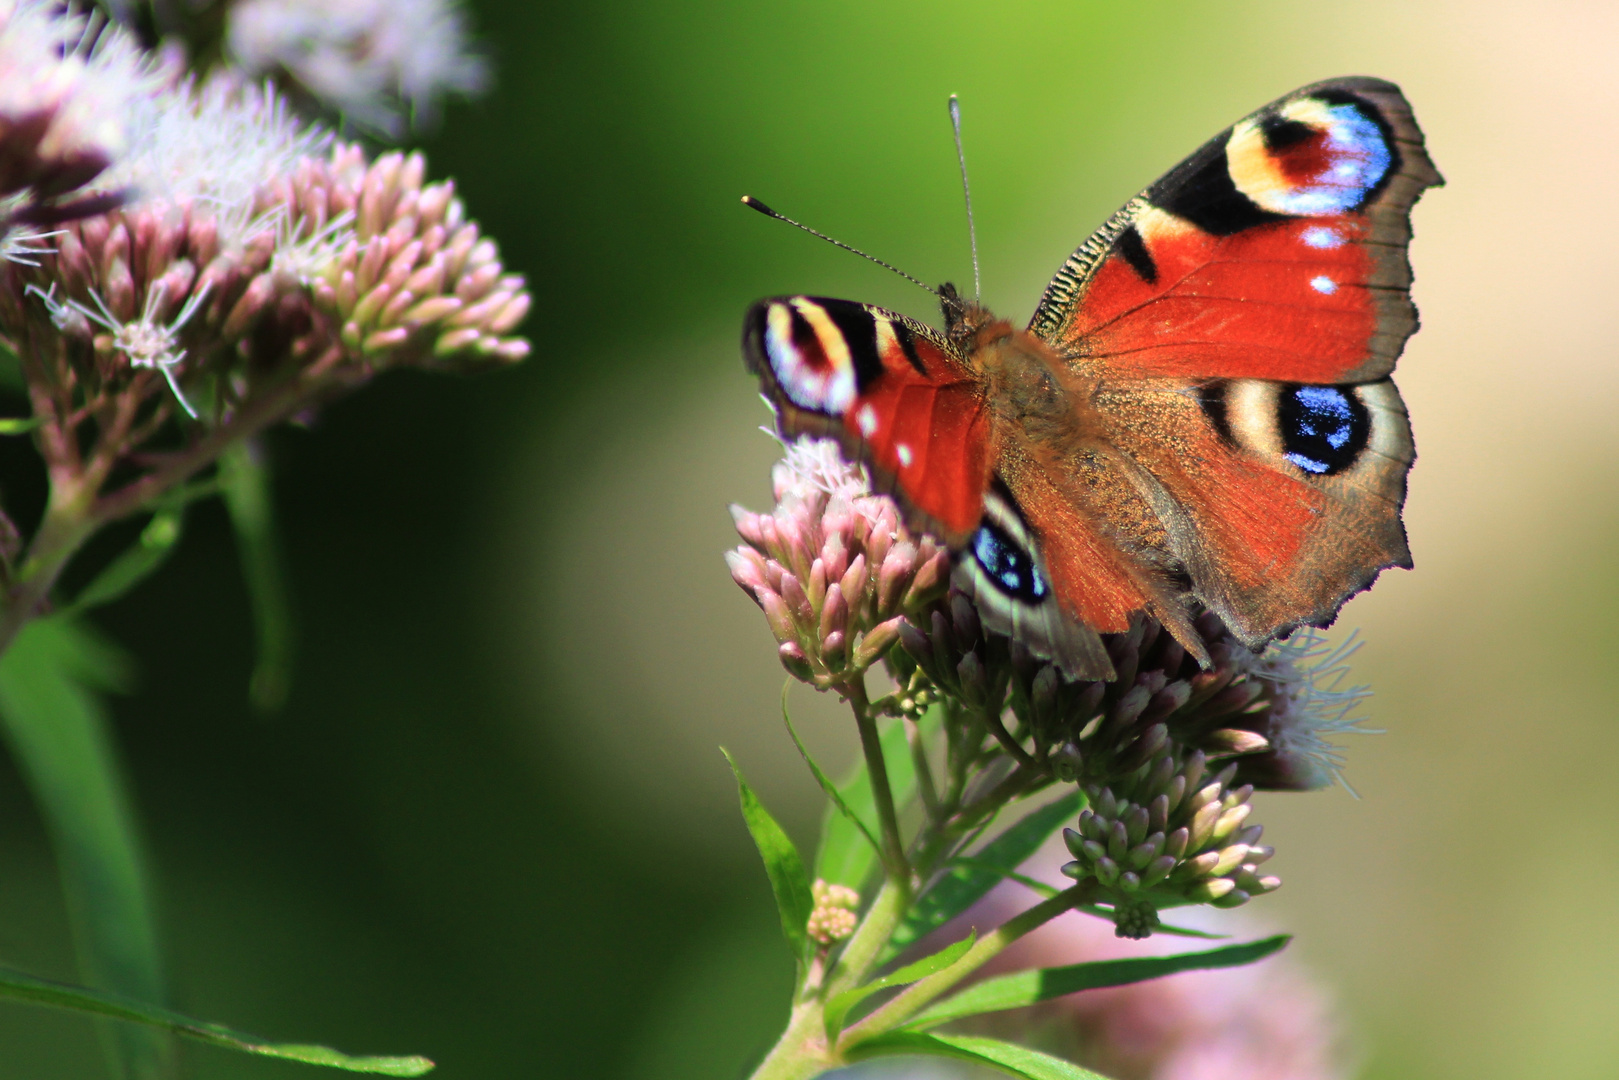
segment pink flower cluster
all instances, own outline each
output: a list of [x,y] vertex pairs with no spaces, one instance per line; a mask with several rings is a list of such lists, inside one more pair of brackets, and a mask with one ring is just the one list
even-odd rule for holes
[[804,439],[793,445],[772,473],[777,506],[769,515],[732,507],[737,529],[746,543],[725,555],[734,580],[759,603],[777,640],[781,662],[796,677],[823,690],[848,683],[884,656],[897,640],[902,620],[943,595],[949,583],[949,553],[929,536],[913,537],[901,524],[892,500],[871,493],[863,471],[844,462],[834,441]]

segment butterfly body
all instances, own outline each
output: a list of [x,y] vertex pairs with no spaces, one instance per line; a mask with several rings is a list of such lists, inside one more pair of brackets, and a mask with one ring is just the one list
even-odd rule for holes
[[1406,253],[1410,207],[1424,187],[1440,182],[1399,89],[1374,79],[1339,79],[1297,90],[1226,130],[1114,215],[1063,264],[1022,331],[943,286],[944,332],[870,305],[804,296],[760,301],[745,321],[744,354],[776,408],[781,433],[831,435],[900,503],[910,526],[936,534],[957,553],[955,583],[976,598],[986,622],[1078,677],[1110,678],[1113,668],[1097,634],[1122,631],[1142,612],[1160,621],[1193,656],[1207,657],[1192,621],[1200,608],[1216,612],[1240,639],[1255,647],[1300,625],[1324,625],[1385,567],[1410,565],[1400,513],[1414,450],[1403,404],[1387,375],[1416,322]]

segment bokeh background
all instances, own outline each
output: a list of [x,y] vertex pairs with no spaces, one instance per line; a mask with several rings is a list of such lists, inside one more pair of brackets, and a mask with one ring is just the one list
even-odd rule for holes
[[[858,297],[931,318],[928,298],[890,275],[740,208],[744,191],[930,280],[971,276],[944,98],[962,94],[988,303],[1022,320],[1060,260],[1114,208],[1225,124],[1297,85],[1336,74],[1380,74],[1406,88],[1449,183],[1418,205],[1413,253],[1423,323],[1397,373],[1419,440],[1407,518],[1417,565],[1348,605],[1339,626],[1363,629],[1355,676],[1377,690],[1370,713],[1387,734],[1353,740],[1350,779],[1359,793],[1270,796],[1259,807],[1287,887],[1252,911],[1299,936],[1293,950],[1335,991],[1367,1078],[1606,1078],[1619,1074],[1619,724],[1619,314],[1619,9],[1610,3],[1294,3],[628,2],[609,5],[483,0],[472,11],[498,78],[490,96],[452,110],[425,148],[535,288],[534,356],[516,371],[462,381],[398,374],[270,442],[302,646],[291,703],[266,719],[245,702],[253,639],[235,551],[218,507],[197,512],[177,558],[99,621],[140,660],[142,687],[114,707],[154,860],[177,1006],[255,1032],[365,1051],[429,1053],[443,1077],[733,1078],[775,1035],[791,973],[717,744],[726,743],[802,843],[813,842],[817,799],[776,719],[781,674],[761,618],[724,572],[728,501],[764,504],[774,449],[735,345],[741,312],[756,297],[793,290]],[[47,844],[15,771],[0,762],[0,963],[71,979],[72,957]],[[0,1010],[0,1072],[40,1080],[101,1075],[102,1061],[88,1022],[7,1006]],[[833,762],[853,757],[844,717],[806,693],[795,701],[814,748]],[[305,1069],[190,1047],[196,1077],[292,1078]]]

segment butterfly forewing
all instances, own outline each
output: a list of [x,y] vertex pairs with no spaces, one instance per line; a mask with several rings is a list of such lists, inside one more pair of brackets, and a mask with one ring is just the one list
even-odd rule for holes
[[798,296],[763,300],[750,310],[744,330],[744,355],[777,410],[781,435],[824,435],[837,439],[850,460],[866,463],[876,489],[894,495],[913,528],[934,533],[953,548],[962,548],[979,525],[994,447],[981,382],[951,346],[932,329],[902,315],[850,301]]
[[1139,377],[1264,378],[1309,383],[1361,382],[1387,375],[1417,320],[1407,291],[1412,277],[1406,253],[1410,207],[1424,188],[1440,182],[1405,100],[1394,85],[1374,79],[1339,79],[1309,86],[1280,99],[1223,132],[1129,204],[1071,256],[1048,287],[1029,327],[1063,354]]

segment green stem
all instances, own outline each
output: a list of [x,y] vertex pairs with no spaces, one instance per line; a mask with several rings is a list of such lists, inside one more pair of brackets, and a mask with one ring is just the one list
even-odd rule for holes
[[937,827],[944,819],[931,768],[928,759],[926,745],[918,722],[906,716],[901,722],[905,724],[907,739],[911,752],[917,780],[917,787],[930,827]]
[[750,1080],[808,1080],[842,1064],[834,1055],[826,1040],[823,1002],[817,998],[795,1006],[786,1030],[771,1051],[750,1076]]
[[54,489],[45,517],[5,598],[4,609],[0,611],[0,654],[4,653],[45,602],[62,570],[97,527],[82,500],[63,495],[60,488]]
[[908,881],[887,879],[862,922],[846,945],[828,981],[825,997],[830,997],[859,984],[889,941],[908,909],[911,891]]
[[908,881],[910,876],[903,839],[901,835],[891,786],[875,718],[862,682],[857,678],[839,687],[848,700],[855,715],[883,838],[883,858],[887,875],[890,880]]
[[1091,899],[1092,882],[1082,882],[1023,912],[980,940],[955,964],[914,984],[857,1024],[847,1030],[839,1046],[844,1049],[893,1029],[908,1021],[934,1000],[949,990],[1019,938],[1053,918]]
[[1009,733],[997,713],[986,710],[983,715],[985,725],[1006,751],[1024,768],[1039,771],[1040,765],[1022,746],[1020,742]]

